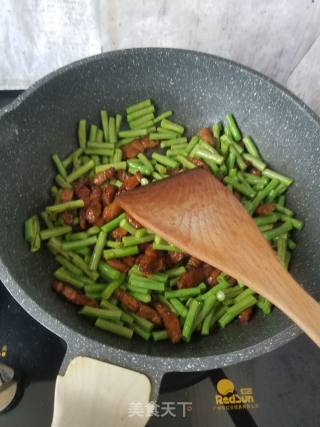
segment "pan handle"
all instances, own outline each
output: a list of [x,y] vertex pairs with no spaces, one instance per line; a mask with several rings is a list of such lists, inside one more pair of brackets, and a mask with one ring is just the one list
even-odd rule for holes
[[149,400],[156,398],[160,387],[161,377],[152,375],[151,380],[143,374],[108,363],[85,357],[78,356],[71,361],[64,376],[58,375],[56,382],[52,427],[74,427],[86,427],[90,426],[99,427],[115,426],[120,427],[144,427],[153,411],[153,402]]

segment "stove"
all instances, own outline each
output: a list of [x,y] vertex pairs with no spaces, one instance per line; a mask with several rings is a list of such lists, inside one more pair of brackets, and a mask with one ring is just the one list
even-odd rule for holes
[[[191,427],[205,427],[209,426],[222,427],[236,426],[245,427],[257,426],[268,427],[314,427],[320,425],[320,406],[317,399],[320,395],[320,351],[304,334],[277,350],[255,359],[222,369],[196,373],[170,373],[164,377],[153,417],[149,420],[148,427],[178,426]],[[43,427],[50,426],[52,415],[55,380],[66,349],[65,342],[53,334],[34,320],[19,306],[0,281],[0,363],[13,367],[19,380],[19,391],[15,400],[9,409],[0,415],[0,424],[9,427],[19,427],[24,426]],[[0,108],[11,101],[19,94],[18,90],[0,92]],[[226,405],[222,403],[224,392],[231,389],[235,389]]]

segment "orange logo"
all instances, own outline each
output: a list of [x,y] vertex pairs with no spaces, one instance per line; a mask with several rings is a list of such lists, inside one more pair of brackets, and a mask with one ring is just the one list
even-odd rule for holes
[[232,409],[251,409],[259,407],[255,401],[252,387],[241,387],[238,394],[235,389],[235,387],[232,381],[226,378],[219,380],[216,386],[217,388],[217,393],[215,396],[215,409],[223,409],[227,410]]

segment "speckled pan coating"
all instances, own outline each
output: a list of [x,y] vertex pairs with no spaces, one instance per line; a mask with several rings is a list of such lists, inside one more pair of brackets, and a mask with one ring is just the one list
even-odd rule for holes
[[162,375],[169,371],[191,371],[211,369],[237,363],[258,356],[287,342],[300,332],[288,319],[276,309],[271,316],[265,318],[259,313],[247,327],[239,326],[237,322],[210,337],[198,337],[189,344],[172,345],[168,343],[146,343],[136,339],[129,341],[99,331],[77,315],[75,309],[50,291],[54,262],[47,250],[32,256],[23,241],[22,226],[24,219],[35,212],[40,212],[49,201],[48,192],[54,174],[49,155],[54,152],[65,155],[75,148],[76,123],[80,117],[97,123],[101,106],[112,112],[121,111],[129,104],[151,96],[158,104],[160,111],[175,110],[175,120],[188,125],[190,135],[201,126],[212,124],[230,111],[234,113],[241,128],[252,135],[257,142],[265,159],[276,169],[296,178],[296,185],[290,190],[289,204],[306,223],[305,229],[297,236],[298,247],[293,256],[292,272],[307,290],[319,298],[319,213],[320,161],[319,151],[320,129],[319,119],[301,102],[270,80],[235,63],[205,54],[188,51],[168,49],[134,49],[108,53],[80,61],[63,68],[36,83],[10,106],[0,113],[0,168],[2,201],[0,215],[1,232],[0,247],[0,278],[19,303],[35,318],[66,341],[67,350],[62,372],[70,360],[77,355],[87,355],[146,373],[154,383],[156,393]]

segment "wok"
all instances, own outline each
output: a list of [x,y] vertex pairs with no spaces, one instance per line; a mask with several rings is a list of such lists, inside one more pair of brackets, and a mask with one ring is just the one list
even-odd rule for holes
[[55,152],[65,156],[75,147],[76,123],[81,118],[87,118],[89,122],[99,122],[99,110],[105,107],[111,112],[121,111],[129,104],[151,97],[162,112],[172,108],[175,113],[174,120],[186,124],[190,135],[200,127],[210,125],[224,117],[227,112],[233,112],[242,130],[256,140],[263,156],[273,168],[295,178],[296,182],[288,194],[288,204],[307,225],[296,238],[298,245],[294,253],[291,266],[291,273],[315,298],[319,300],[320,271],[318,267],[320,251],[320,240],[316,238],[318,223],[320,175],[320,158],[319,154],[320,126],[319,118],[299,100],[271,80],[236,63],[206,54],[183,50],[150,48],[110,52],[73,63],[45,77],[20,96],[13,104],[0,112],[0,170],[2,202],[0,213],[1,234],[0,245],[0,278],[16,300],[39,322],[65,340],[67,347],[61,373],[75,356],[87,356],[147,374],[152,384],[152,396],[156,397],[162,376],[169,371],[195,371],[206,370],[233,364],[261,355],[286,343],[300,333],[297,327],[276,308],[270,316],[265,317],[259,312],[246,328],[235,322],[226,329],[205,337],[196,337],[188,344],[173,345],[167,342],[150,343],[137,339],[129,341],[94,328],[91,323],[76,315],[76,309],[51,292],[52,273],[56,267],[53,257],[45,250],[34,255],[29,252],[23,238],[22,226],[24,219],[36,212],[40,212],[49,202],[48,190],[52,184],[54,175],[50,155]]

